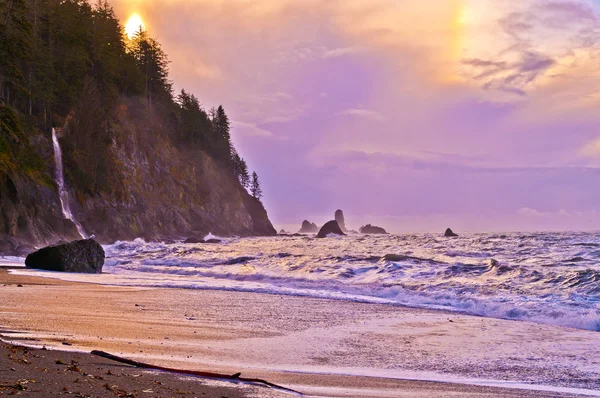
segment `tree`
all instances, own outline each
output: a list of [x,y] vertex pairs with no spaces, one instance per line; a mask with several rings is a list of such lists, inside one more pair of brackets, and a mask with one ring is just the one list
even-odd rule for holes
[[231,166],[232,158],[232,147],[230,133],[230,121],[224,110],[223,106],[219,106],[216,110],[212,109],[211,111],[213,130],[213,136],[211,142],[211,154],[216,160]]
[[186,143],[191,143],[196,145],[203,149],[207,150],[207,138],[212,132],[212,124],[206,113],[202,108],[198,100],[194,95],[189,93],[182,89],[180,94],[176,98],[176,102],[179,107],[179,116],[178,135],[179,139]]
[[231,153],[232,151],[232,161],[231,159],[232,166],[232,170],[234,175],[239,181],[242,186],[246,189],[250,186],[250,177],[247,164],[245,160],[241,157],[232,145]]
[[28,19],[28,6],[25,0],[12,0],[0,2],[0,99],[4,99],[7,104],[15,104],[15,95],[26,92],[26,86],[25,77],[21,66],[23,62],[28,59],[31,39],[31,25]]
[[240,175],[239,179],[242,186],[246,189],[249,187],[250,183],[250,177],[248,167],[246,162],[244,159],[240,158]]
[[135,59],[139,69],[144,76],[146,98],[150,106],[156,98],[161,99],[171,99],[172,95],[172,85],[168,78],[168,67],[169,61],[159,42],[148,35],[146,31],[141,28],[131,40],[129,44],[129,50]]
[[263,195],[258,176],[256,172],[253,172],[252,176],[251,193],[253,197],[259,200],[261,199]]

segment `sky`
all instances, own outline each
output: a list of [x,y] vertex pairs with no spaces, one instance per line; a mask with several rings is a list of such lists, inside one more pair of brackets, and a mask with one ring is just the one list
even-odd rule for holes
[[354,229],[371,222],[394,232],[439,232],[448,227],[460,232],[563,230],[600,230],[600,0],[111,0],[117,14],[125,23],[132,13],[139,13],[150,35],[158,39],[171,60],[170,71],[177,90],[183,88],[195,94],[207,109],[222,103],[232,121],[232,138],[240,153],[259,174],[265,196],[263,200],[274,226],[296,232],[304,218],[319,224],[332,219],[335,209],[344,209],[347,226]]

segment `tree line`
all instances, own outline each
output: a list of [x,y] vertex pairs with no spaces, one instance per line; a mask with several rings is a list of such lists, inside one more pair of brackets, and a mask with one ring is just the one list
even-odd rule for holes
[[108,125],[119,102],[123,97],[142,97],[147,107],[161,114],[169,123],[171,139],[177,145],[204,151],[229,171],[254,197],[261,199],[262,193],[256,172],[250,174],[247,163],[234,148],[230,135],[231,125],[223,106],[206,111],[196,96],[184,90],[175,95],[169,76],[169,61],[159,42],[142,29],[129,39],[125,36],[123,28],[107,0],[97,0],[93,5],[87,0],[0,0],[0,106],[16,111],[28,130],[49,131],[52,126],[62,126],[83,97],[93,94],[100,110],[94,119],[107,127],[99,128],[95,142],[110,141]]

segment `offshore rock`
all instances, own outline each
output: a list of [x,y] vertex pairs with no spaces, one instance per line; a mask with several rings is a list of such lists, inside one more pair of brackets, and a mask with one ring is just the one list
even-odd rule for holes
[[445,237],[458,237],[459,235],[453,232],[452,229],[448,228],[445,232]]
[[342,210],[337,210],[335,213],[335,220],[338,224],[340,228],[343,232],[347,232],[346,226],[345,225],[345,221],[344,214]]
[[189,237],[182,243],[186,244],[190,244],[205,243],[205,240],[201,238],[193,237]]
[[317,238],[324,238],[331,234],[340,235],[345,235],[345,234],[341,229],[337,221],[333,220],[327,223],[322,227],[317,236]]
[[388,234],[388,232],[383,228],[369,224],[366,225],[360,228],[360,233],[365,234]]
[[28,255],[25,262],[27,268],[32,268],[52,271],[76,273],[101,273],[105,258],[105,253],[101,245],[91,239],[86,240],[81,240],[61,245],[53,246],[49,246]]
[[299,232],[300,233],[317,233],[318,231],[319,230],[317,225],[308,221],[309,220],[304,220],[302,224],[302,226]]

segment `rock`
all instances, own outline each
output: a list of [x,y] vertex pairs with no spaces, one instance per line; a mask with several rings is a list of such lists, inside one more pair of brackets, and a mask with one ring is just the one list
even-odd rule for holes
[[244,257],[240,257],[229,260],[223,263],[225,265],[235,265],[249,262],[250,261],[257,259],[254,257],[242,256]]
[[383,228],[369,224],[366,225],[360,228],[360,233],[365,234],[388,234],[386,230]]
[[347,230],[345,224],[345,220],[344,215],[342,210],[337,210],[335,213],[335,220],[338,224],[340,228],[343,232],[347,232]]
[[290,233],[288,232],[283,229],[281,229],[279,233],[281,235],[287,235]]
[[27,268],[31,268],[62,272],[85,273],[101,273],[105,258],[105,253],[101,245],[94,241],[92,239],[75,241],[67,244],[46,247],[28,255],[25,262]]
[[319,230],[317,225],[306,220],[304,220],[302,224],[302,226],[299,232],[300,233],[317,233],[318,231]]
[[445,237],[458,237],[459,235],[453,232],[452,229],[448,228],[445,232]]
[[223,242],[219,239],[216,239],[212,238],[214,239],[209,239],[204,242],[205,243],[214,244]]
[[385,261],[394,262],[405,261],[410,258],[409,257],[405,255],[389,254],[388,254],[383,257],[384,262]]
[[324,238],[331,234],[341,235],[345,235],[343,231],[341,229],[337,221],[333,220],[327,223],[322,227],[317,236],[317,238]]
[[182,243],[186,244],[190,244],[205,243],[205,240],[200,238],[194,237],[189,237]]

